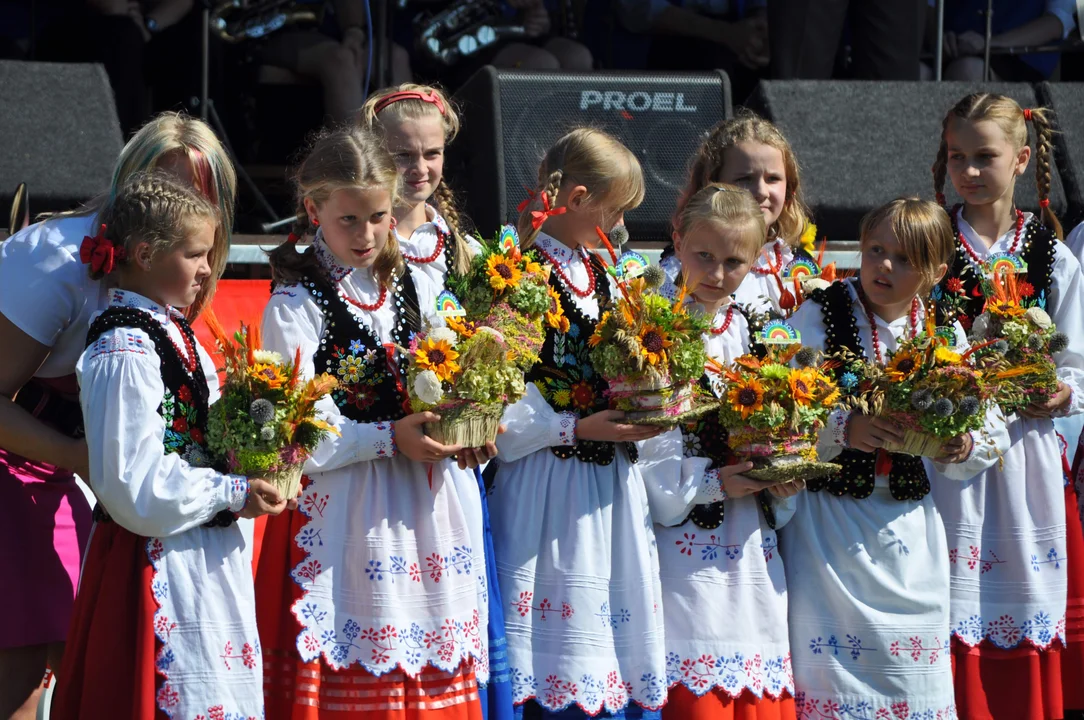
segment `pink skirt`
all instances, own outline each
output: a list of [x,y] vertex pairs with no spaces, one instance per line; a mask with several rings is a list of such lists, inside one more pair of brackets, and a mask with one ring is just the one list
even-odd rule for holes
[[69,627],[82,554],[87,542],[92,522],[89,504],[71,472],[43,463],[37,463],[0,449],[0,509],[4,519],[0,526],[0,573],[7,590],[0,593],[0,649],[65,641]]

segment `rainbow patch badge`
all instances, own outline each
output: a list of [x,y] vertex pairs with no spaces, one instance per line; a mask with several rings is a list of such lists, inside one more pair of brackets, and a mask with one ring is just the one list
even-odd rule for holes
[[780,320],[773,320],[765,325],[758,335],[759,342],[768,345],[782,345],[800,343],[801,339],[800,333],[793,327],[784,321]]
[[956,333],[953,327],[942,326],[937,328],[935,335],[938,338],[948,347],[955,347],[957,343],[957,338]]
[[438,296],[436,300],[436,314],[441,317],[456,317],[466,315],[464,308],[454,294],[444,289]]
[[786,265],[780,277],[784,280],[797,280],[801,281],[814,278],[819,277],[820,273],[820,269],[818,265],[811,260],[803,258],[796,258]]
[[505,255],[512,255],[519,246],[519,240],[517,231],[512,225],[506,225],[501,228],[498,244],[501,250]]
[[630,280],[643,274],[644,270],[648,265],[648,262],[644,256],[639,253],[632,251],[628,251],[619,256],[616,266],[621,278],[625,280]]
[[1003,252],[992,254],[984,264],[985,275],[990,278],[1000,275],[1026,273],[1027,271],[1027,264],[1020,258],[1011,254]]

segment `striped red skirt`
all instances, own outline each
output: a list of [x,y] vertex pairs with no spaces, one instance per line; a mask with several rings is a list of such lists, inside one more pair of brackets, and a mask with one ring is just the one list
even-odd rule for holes
[[662,715],[665,720],[796,720],[796,709],[794,700],[790,695],[785,693],[778,699],[766,695],[760,699],[747,690],[736,698],[719,688],[715,688],[704,695],[699,697],[685,686],[678,684],[671,688],[668,694],[667,703],[663,708]]

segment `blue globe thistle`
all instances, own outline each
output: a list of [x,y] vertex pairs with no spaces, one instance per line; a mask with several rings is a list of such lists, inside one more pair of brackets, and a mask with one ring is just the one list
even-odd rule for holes
[[993,351],[1000,354],[1004,354],[1008,352],[1010,348],[1009,344],[1006,340],[1002,339],[995,342],[991,347]]
[[275,411],[273,404],[265,399],[261,398],[253,401],[250,406],[249,411],[250,417],[258,424],[262,425],[274,419]]
[[917,390],[912,393],[910,401],[913,408],[922,412],[924,412],[930,408],[933,404],[933,399],[929,390]]
[[609,234],[609,239],[611,243],[615,248],[619,248],[628,242],[629,238],[629,233],[627,229],[624,225],[616,225],[611,230]]
[[1068,338],[1066,334],[1062,332],[1056,332],[1050,339],[1048,347],[1051,353],[1058,353],[1064,351],[1068,346]]
[[850,389],[856,386],[859,381],[858,377],[852,372],[844,372],[840,378],[839,385],[845,389]]
[[1041,335],[1034,333],[1028,336],[1027,341],[1027,345],[1031,350],[1036,351],[1042,350],[1044,343],[1044,341]]
[[275,436],[275,426],[268,424],[263,426],[260,430],[260,436],[262,440],[269,442],[274,440]]
[[951,400],[947,398],[940,398],[933,403],[932,409],[935,414],[940,417],[945,418],[952,416],[955,410],[955,406]]
[[968,416],[974,415],[979,411],[980,405],[980,401],[975,396],[967,396],[962,398],[959,405],[960,412]]
[[652,265],[644,268],[642,276],[647,286],[652,289],[660,287],[666,281],[666,275],[662,268],[656,265]]
[[817,354],[813,348],[807,347],[803,347],[795,356],[795,360],[799,366],[805,368],[810,367],[816,364]]

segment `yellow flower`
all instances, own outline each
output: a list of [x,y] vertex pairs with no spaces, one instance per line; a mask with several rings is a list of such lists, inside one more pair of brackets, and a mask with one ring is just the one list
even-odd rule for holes
[[554,402],[560,407],[567,407],[571,401],[571,396],[569,390],[557,390],[554,395]]
[[610,312],[607,311],[602,314],[594,332],[588,340],[588,345],[593,348],[599,345],[602,341],[601,328],[605,326],[609,318]]
[[644,326],[640,334],[640,341],[643,349],[642,353],[649,364],[654,365],[667,362],[666,349],[673,345],[663,329],[656,325],[649,324]]
[[799,370],[791,370],[788,377],[788,382],[792,396],[797,404],[802,405],[808,405],[814,396],[816,377],[816,372],[807,368]]
[[545,314],[545,319],[549,326],[562,333],[568,333],[570,326],[569,320],[564,314],[562,305],[560,301],[559,295],[554,288],[551,286],[547,288],[547,292],[550,299],[550,305]]
[[801,236],[800,241],[800,245],[805,251],[811,255],[815,252],[815,246],[817,230],[817,226],[812,223],[807,223],[806,227]]
[[522,276],[521,272],[510,259],[505,256],[495,254],[490,256],[487,262],[487,270],[490,286],[496,291],[500,292],[516,286],[519,282]]
[[987,309],[994,314],[1005,317],[1018,317],[1026,313],[1026,308],[1022,307],[1017,279],[1015,273],[998,273],[993,279],[993,293],[987,303]]
[[542,271],[542,267],[540,263],[527,259],[525,266],[525,272],[529,274],[540,274]]
[[459,353],[453,349],[448,342],[443,340],[435,341],[430,338],[426,338],[420,343],[416,352],[416,364],[423,370],[431,370],[443,381],[451,382],[460,369],[455,360],[459,357]]
[[914,353],[907,351],[902,351],[895,354],[886,367],[886,373],[891,380],[897,382],[901,381],[911,376],[918,369],[918,360]]
[[744,421],[753,414],[763,409],[763,398],[764,394],[763,387],[757,379],[752,378],[739,382],[728,391],[727,399],[733,410],[740,413]]
[[958,364],[961,360],[961,355],[945,347],[937,347],[935,350],[935,359],[940,362],[951,364]]
[[475,332],[471,324],[456,317],[446,317],[445,322],[446,326],[464,338],[469,338],[473,336]]
[[278,389],[285,383],[286,379],[280,366],[264,363],[256,363],[248,368],[247,372],[250,378],[265,385],[271,389]]
[[822,395],[820,402],[823,406],[829,406],[834,404],[839,399],[841,394],[838,387],[832,378],[819,371],[815,371],[815,382],[818,393]]
[[363,363],[361,358],[353,355],[344,358],[340,360],[339,367],[337,371],[338,376],[342,378],[344,382],[352,384],[358,383],[363,372]]

